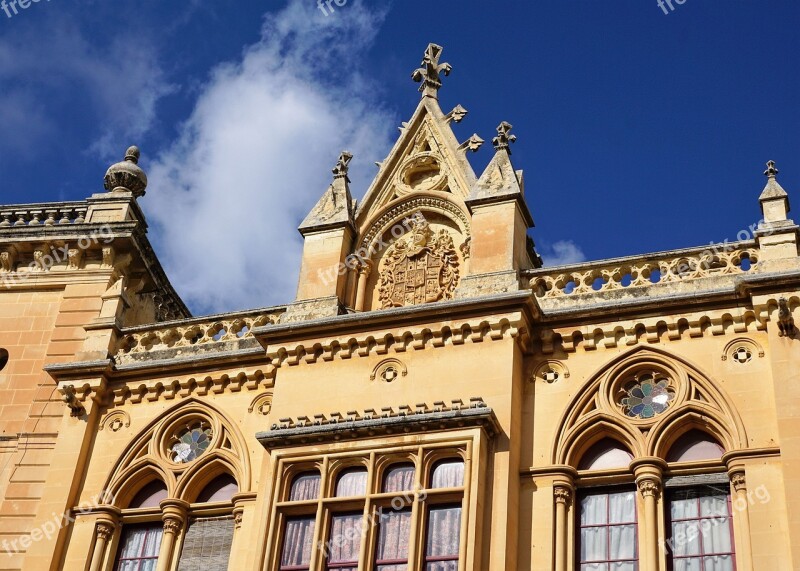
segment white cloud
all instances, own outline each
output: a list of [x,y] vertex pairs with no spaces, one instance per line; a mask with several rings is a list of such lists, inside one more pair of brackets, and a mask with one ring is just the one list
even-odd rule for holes
[[313,2],[292,0],[284,10],[265,17],[261,40],[244,51],[241,60],[218,66],[202,89],[190,118],[181,128],[178,140],[148,167],[150,182],[149,193],[142,203],[153,225],[159,252],[175,287],[196,312],[220,311],[291,302],[294,298],[303,242],[295,229],[331,181],[331,170],[341,150],[348,149],[356,154],[350,170],[354,195],[361,195],[376,171],[372,162],[384,158],[396,119],[375,104],[366,81],[355,72],[360,55],[371,43],[384,16],[354,1],[325,18]]
[[578,263],[586,261],[586,257],[580,247],[571,240],[562,240],[551,244],[544,244],[538,249],[541,255],[545,266],[557,266]]

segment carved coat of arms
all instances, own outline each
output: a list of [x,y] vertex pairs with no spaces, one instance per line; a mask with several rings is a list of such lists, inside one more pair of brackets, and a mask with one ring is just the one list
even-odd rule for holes
[[459,279],[459,262],[453,240],[449,233],[444,229],[435,234],[426,222],[416,222],[412,227],[411,235],[396,242],[387,252],[379,278],[379,298],[382,308],[407,306],[452,298]]

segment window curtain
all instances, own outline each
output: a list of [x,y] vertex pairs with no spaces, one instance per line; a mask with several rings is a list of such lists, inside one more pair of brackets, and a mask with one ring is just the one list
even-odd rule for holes
[[309,569],[315,528],[315,518],[312,516],[308,517],[303,517],[289,518],[286,520],[284,542],[281,560],[281,570],[291,569],[300,571]]
[[320,490],[321,476],[317,473],[310,473],[306,474],[301,474],[295,478],[292,484],[289,501],[301,501],[314,500],[319,497]]
[[187,530],[180,558],[178,571],[227,571],[229,562],[234,532],[234,521],[232,517],[225,518],[199,519],[192,522]]
[[635,492],[627,492],[589,494],[582,497],[580,504],[580,571],[637,571],[636,542],[637,542]]
[[336,488],[336,497],[346,497],[361,496],[366,494],[367,478],[367,470],[358,469],[346,471],[339,476]]
[[163,533],[163,524],[159,523],[153,525],[130,527],[126,528],[122,539],[116,569],[118,571],[155,571]]
[[411,510],[397,511],[386,509],[380,511],[379,531],[376,555],[376,571],[406,571],[408,567],[409,544],[411,523]]
[[462,487],[464,479],[464,463],[460,460],[448,460],[437,464],[434,468],[432,478],[431,488],[436,489]]
[[426,571],[457,571],[458,565],[461,519],[461,506],[456,506],[431,507],[429,511],[425,566]]
[[414,486],[415,472],[415,467],[412,465],[401,465],[392,467],[388,470],[385,476],[383,486],[383,492],[400,492],[413,490]]
[[673,567],[674,571],[733,571],[735,567],[728,492],[711,488],[695,488],[673,491],[670,500],[670,514],[672,525],[672,536],[670,540]]
[[331,536],[327,546],[328,554],[328,570],[357,571],[361,545],[363,517],[361,513],[333,515],[331,525]]

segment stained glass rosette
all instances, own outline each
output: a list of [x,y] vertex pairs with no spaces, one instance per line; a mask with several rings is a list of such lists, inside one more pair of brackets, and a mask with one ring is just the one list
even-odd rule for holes
[[172,460],[177,463],[185,463],[190,462],[202,455],[208,448],[211,442],[211,429],[200,426],[192,429],[187,430],[181,434],[171,448]]
[[656,380],[652,375],[646,375],[625,389],[626,396],[620,402],[624,412],[629,418],[650,419],[666,411],[675,397],[674,392],[669,388],[667,379]]

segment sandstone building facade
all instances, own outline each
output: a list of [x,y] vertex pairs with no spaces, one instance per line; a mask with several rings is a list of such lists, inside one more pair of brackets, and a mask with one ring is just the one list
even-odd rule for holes
[[476,134],[461,144],[449,126],[468,114],[460,105],[445,114],[437,95],[450,66],[440,61],[441,48],[431,44],[413,78],[420,83],[421,101],[360,203],[351,196],[348,153],[341,153],[329,188],[299,228],[305,240],[297,297],[285,306],[193,318],[170,284],[150,245],[140,204],[148,184],[135,147],[105,175],[106,191],[77,202],[0,206],[0,569],[94,571],[289,570],[782,571],[800,568],[800,330],[800,258],[797,226],[788,218],[789,199],[771,162],[760,198],[763,220],[748,239],[717,248],[701,247],[545,269],[527,233],[534,223],[525,200],[523,174],[511,163],[512,125],[500,123],[488,166],[478,177],[465,157],[485,142]]

